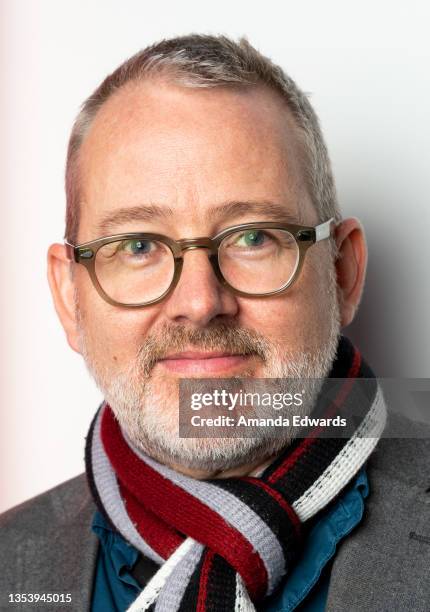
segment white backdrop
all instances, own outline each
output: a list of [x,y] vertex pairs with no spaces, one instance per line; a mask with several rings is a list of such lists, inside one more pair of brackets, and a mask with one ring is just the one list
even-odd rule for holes
[[430,377],[429,307],[430,303],[430,221],[429,192],[430,95],[428,26],[430,14],[425,2],[364,1],[262,2],[221,0],[211,3],[184,0],[167,2],[62,0],[0,0],[0,46],[1,104],[0,179],[2,231],[0,266],[1,271],[0,480],[0,512],[82,471],[84,440],[89,421],[101,398],[79,357],[68,348],[53,308],[46,279],[46,251],[49,243],[62,240],[64,215],[63,172],[68,131],[81,103],[107,73],[135,51],[161,38],[193,31],[247,36],[254,45],[283,66],[305,91],[310,92],[328,141],[344,213],[360,216],[367,231],[370,255],[367,284],[360,312],[349,332],[380,376]]

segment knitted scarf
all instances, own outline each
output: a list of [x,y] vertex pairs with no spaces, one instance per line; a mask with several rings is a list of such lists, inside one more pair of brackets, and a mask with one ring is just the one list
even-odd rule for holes
[[271,594],[293,568],[306,532],[306,523],[337,496],[364,464],[376,445],[385,425],[386,412],[381,392],[371,370],[348,340],[342,336],[330,377],[344,379],[338,395],[321,409],[326,416],[340,415],[352,398],[359,378],[373,379],[365,399],[360,395],[361,409],[360,418],[354,420],[354,430],[349,438],[330,438],[318,436],[315,430],[308,437],[296,440],[258,477],[200,480],[185,476],[157,462],[134,447],[122,431],[109,406],[103,403],[93,420],[87,439],[86,451],[87,475],[97,506],[112,526],[131,544],[160,567],[128,611],[153,610],[160,612],[251,612],[261,600]]

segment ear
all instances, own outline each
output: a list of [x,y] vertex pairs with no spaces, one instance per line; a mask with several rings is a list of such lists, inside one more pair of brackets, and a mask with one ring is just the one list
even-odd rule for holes
[[342,327],[348,326],[353,320],[360,301],[364,285],[365,275],[367,263],[367,249],[363,227],[358,219],[354,218],[348,218],[340,222],[336,228],[335,233],[335,238],[339,255],[336,264],[337,277],[339,297],[339,303]]
[[75,300],[75,286],[72,276],[72,268],[73,262],[68,259],[65,246],[61,244],[52,244],[48,251],[48,279],[54,303],[55,308],[65,332],[69,344],[73,350],[80,353],[78,339]]

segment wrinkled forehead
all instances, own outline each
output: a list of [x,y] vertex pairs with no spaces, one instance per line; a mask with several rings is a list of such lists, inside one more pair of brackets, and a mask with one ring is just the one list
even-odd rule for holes
[[[82,145],[79,158],[81,193],[81,218],[80,241],[97,238],[103,220],[119,210],[152,207],[161,212],[156,221],[171,230],[171,225],[192,231],[209,232],[217,230],[210,223],[227,224],[229,219],[216,219],[212,212],[229,202],[251,203],[250,216],[263,218],[271,204],[285,210],[286,215],[299,221],[314,222],[317,217],[304,187],[300,138],[291,113],[279,95],[263,87],[192,89],[158,81],[127,85],[109,99],[99,111]],[[246,206],[241,205],[240,216],[246,216]],[[131,229],[132,219],[131,215],[126,225]],[[167,214],[162,222],[163,208]]]

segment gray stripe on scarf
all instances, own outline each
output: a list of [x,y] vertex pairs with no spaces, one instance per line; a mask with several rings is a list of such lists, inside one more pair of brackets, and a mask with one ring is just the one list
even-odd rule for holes
[[202,544],[196,542],[183,559],[178,563],[169,576],[157,599],[155,608],[155,612],[177,612],[190,579],[195,569],[201,558],[204,548]]
[[233,494],[209,483],[185,476],[155,461],[135,448],[123,430],[123,435],[131,450],[142,460],[163,476],[177,485],[205,504],[241,533],[250,543],[260,556],[266,569],[268,577],[268,595],[275,588],[280,577],[286,573],[285,560],[282,548],[277,537],[266,523],[248,506]]
[[101,422],[104,406],[100,411],[94,427],[91,453],[94,478],[97,490],[103,505],[111,521],[122,535],[142,553],[158,564],[162,564],[165,560],[153,550],[140,535],[129,517],[122,499],[120,493],[115,473],[105,452],[101,438]]

